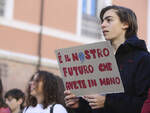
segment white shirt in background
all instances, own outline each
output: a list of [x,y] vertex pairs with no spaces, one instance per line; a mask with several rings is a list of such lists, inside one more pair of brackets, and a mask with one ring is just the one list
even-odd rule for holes
[[[30,106],[27,108],[26,106],[25,109],[24,108],[23,113],[50,113],[50,109],[52,105],[49,105],[47,108],[43,109],[43,106],[40,104],[38,104],[34,107]],[[53,108],[53,113],[68,113],[65,108],[66,107],[64,107],[60,104],[55,104]]]

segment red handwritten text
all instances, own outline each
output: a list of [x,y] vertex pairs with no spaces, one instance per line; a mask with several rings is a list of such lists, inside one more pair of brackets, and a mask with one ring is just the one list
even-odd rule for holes
[[67,91],[68,90],[77,89],[81,88],[80,89],[82,88],[84,88],[82,89],[87,88],[85,81],[86,80],[79,80],[75,81],[70,81],[65,83]]
[[106,85],[113,85],[120,84],[121,81],[119,77],[112,77],[110,78],[100,78],[99,81],[101,86]]
[[67,67],[63,67],[63,69],[62,69],[65,77],[68,75],[72,76],[73,75],[79,76],[77,75],[81,74],[80,75],[91,73],[95,72],[94,71],[94,67],[91,65],[83,65],[79,66]]

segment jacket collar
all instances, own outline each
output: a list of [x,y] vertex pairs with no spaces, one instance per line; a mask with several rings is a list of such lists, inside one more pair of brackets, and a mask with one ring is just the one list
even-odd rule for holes
[[129,38],[121,45],[125,46],[129,45],[129,46],[139,49],[146,51],[147,51],[147,48],[144,40],[140,40],[137,36],[133,36]]
[[119,53],[117,52],[121,53],[125,53],[125,55],[127,51],[128,53],[130,50],[137,49],[145,51],[148,51],[144,40],[137,39],[139,38],[137,36],[133,36],[129,38],[124,42],[124,43],[120,45],[116,53]]

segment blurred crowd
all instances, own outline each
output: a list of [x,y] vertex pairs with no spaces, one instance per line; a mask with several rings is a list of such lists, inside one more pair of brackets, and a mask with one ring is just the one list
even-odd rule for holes
[[3,88],[2,81],[0,78],[0,113],[59,113],[67,113],[72,111],[65,107],[64,96],[64,87],[62,79],[58,76],[53,74],[53,73],[46,71],[37,71],[36,73],[32,75],[27,85],[28,86],[25,92],[24,92],[20,89],[14,88],[9,90],[3,94]]

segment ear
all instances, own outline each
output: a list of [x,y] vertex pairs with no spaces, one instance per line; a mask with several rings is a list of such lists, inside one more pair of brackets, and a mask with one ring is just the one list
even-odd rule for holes
[[121,28],[125,29],[129,28],[129,26],[127,22],[124,22],[123,25],[123,27]]
[[22,104],[23,103],[23,99],[21,97],[18,101],[19,104]]

